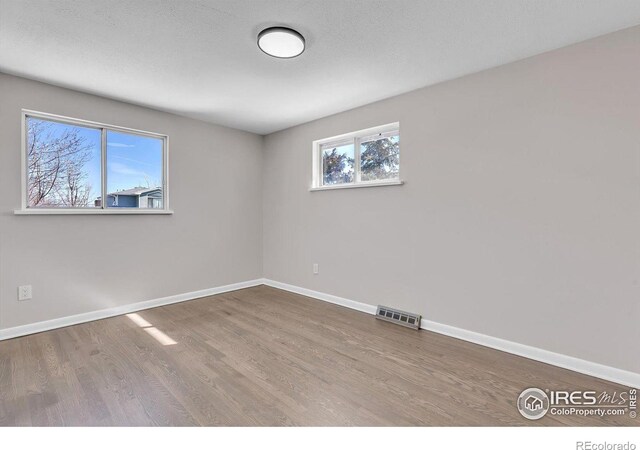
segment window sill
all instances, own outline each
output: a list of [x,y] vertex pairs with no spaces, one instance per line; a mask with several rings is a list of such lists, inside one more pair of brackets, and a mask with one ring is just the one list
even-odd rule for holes
[[373,187],[392,186],[396,186],[403,185],[405,181],[399,180],[393,180],[395,181],[377,182],[363,182],[355,184],[332,185],[328,186],[314,187],[310,188],[309,191],[319,191],[332,190],[343,189],[364,188]]
[[27,209],[14,210],[14,215],[172,215],[174,211],[170,210],[119,209],[49,209],[44,209],[31,208]]

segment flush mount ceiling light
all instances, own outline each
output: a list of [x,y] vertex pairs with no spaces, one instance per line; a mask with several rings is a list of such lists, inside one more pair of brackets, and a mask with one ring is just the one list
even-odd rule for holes
[[284,27],[271,27],[263,30],[259,33],[257,43],[260,49],[265,53],[271,56],[279,58],[292,58],[300,55],[305,50],[305,38],[299,33],[292,29]]

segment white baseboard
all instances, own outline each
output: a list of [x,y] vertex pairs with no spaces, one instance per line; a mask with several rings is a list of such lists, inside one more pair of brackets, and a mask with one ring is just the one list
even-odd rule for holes
[[283,283],[268,279],[264,279],[263,284],[280,289],[306,296],[321,300],[338,305],[370,314],[375,314],[377,310],[376,306],[371,305],[320,292]]
[[[591,376],[631,387],[640,388],[640,374],[623,370],[526,345],[431,321],[422,319],[420,328],[505,352]],[[375,306],[288,284],[267,279],[262,281],[266,285],[346,307],[370,314],[376,314],[377,306]]]
[[4,340],[82,323],[130,313],[142,310],[186,301],[264,284],[263,278],[247,281],[181,294],[124,305],[116,307],[70,316],[4,329],[0,329],[0,340]]

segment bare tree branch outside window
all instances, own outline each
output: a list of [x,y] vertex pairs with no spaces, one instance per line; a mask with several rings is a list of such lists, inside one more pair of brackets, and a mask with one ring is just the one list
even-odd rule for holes
[[27,123],[28,181],[28,206],[33,207],[86,207],[91,205],[92,193],[92,187],[88,179],[88,174],[85,167],[91,158],[92,146],[80,133],[78,127],[66,127],[60,132],[54,132],[53,123],[29,119]]

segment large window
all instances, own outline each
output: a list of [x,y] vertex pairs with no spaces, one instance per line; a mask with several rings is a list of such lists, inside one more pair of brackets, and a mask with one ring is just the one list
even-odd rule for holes
[[24,191],[22,212],[129,213],[158,213],[167,212],[167,136],[40,113],[24,111]]
[[401,184],[400,177],[400,136],[398,123],[390,124],[317,141],[313,142],[313,190],[349,187],[357,187]]

